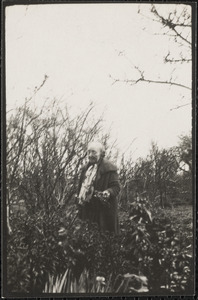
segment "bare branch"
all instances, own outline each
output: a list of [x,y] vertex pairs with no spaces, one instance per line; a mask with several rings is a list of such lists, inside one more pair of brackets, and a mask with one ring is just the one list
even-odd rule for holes
[[167,63],[181,63],[188,62],[186,63],[192,62],[192,59],[183,59],[185,58],[177,59],[170,59],[169,60],[168,55],[164,58],[164,62]]
[[114,80],[112,84],[113,85],[118,82],[121,82],[126,83],[132,85],[134,85],[140,82],[154,83],[157,84],[163,84],[175,86],[181,87],[186,89],[191,90],[191,88],[185,85],[175,82],[162,80],[158,80],[148,79],[144,78],[144,76],[142,76],[139,78],[135,80],[136,79],[127,79],[123,80],[119,79],[115,79],[110,75],[108,76]]
[[180,23],[174,23],[172,19],[165,18],[161,15],[158,12],[155,6],[153,4],[152,7],[151,11],[155,16],[159,18],[158,21],[164,26],[166,26],[174,32],[176,36],[180,38],[184,41],[190,45],[191,45],[191,42],[185,38],[181,33],[180,34],[176,28],[177,26],[188,27],[192,27],[188,24]]
[[187,103],[183,105],[179,105],[174,108],[170,109],[170,111],[172,111],[180,108],[183,107],[190,105],[191,105],[191,102],[190,102],[188,103]]
[[191,59],[189,59],[183,56],[182,51],[180,54],[180,58],[178,59],[174,59],[170,57],[170,52],[168,52],[168,53],[164,58],[164,62],[167,63],[179,63],[177,62],[182,63],[186,63],[187,61],[187,63],[192,61],[192,57]]

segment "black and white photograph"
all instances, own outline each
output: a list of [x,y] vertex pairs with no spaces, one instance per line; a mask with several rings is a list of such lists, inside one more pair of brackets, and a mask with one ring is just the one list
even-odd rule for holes
[[51,2],[10,1],[3,1],[4,21],[4,96],[2,100],[4,126],[3,203],[2,263],[3,297],[53,297],[139,296],[193,296],[195,292],[195,184],[194,180],[195,126],[195,25],[197,7],[196,3],[179,2],[175,3],[126,3],[122,2],[92,3]]

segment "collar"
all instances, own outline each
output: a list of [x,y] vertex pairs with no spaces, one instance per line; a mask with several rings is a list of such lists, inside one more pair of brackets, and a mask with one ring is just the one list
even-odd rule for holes
[[113,171],[117,171],[117,167],[115,165],[105,158],[102,158],[100,162],[99,161],[99,166],[98,170],[99,169],[101,174],[103,174],[107,172]]
[[[117,167],[107,159],[105,158],[100,158],[97,164],[98,166],[98,171],[101,175],[102,174],[112,171],[117,171]],[[95,165],[93,164],[88,163],[82,168],[85,170],[87,170],[88,169],[90,165]]]

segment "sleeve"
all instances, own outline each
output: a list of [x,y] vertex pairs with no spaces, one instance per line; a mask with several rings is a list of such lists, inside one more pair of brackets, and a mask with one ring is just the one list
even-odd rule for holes
[[111,172],[110,173],[109,178],[109,182],[107,190],[110,192],[111,196],[115,197],[118,196],[119,193],[121,188],[118,176],[117,171],[113,171]]

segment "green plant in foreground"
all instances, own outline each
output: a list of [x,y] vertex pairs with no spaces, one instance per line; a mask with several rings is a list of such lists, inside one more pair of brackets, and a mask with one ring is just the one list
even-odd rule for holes
[[63,275],[57,275],[56,277],[49,275],[49,278],[47,283],[46,281],[45,287],[43,291],[43,293],[88,293],[86,292],[95,293],[110,292],[110,280],[109,280],[107,285],[105,282],[105,278],[103,277],[96,277],[95,280],[91,280],[90,277],[89,273],[85,268],[83,271],[80,276],[78,280],[74,277],[70,269],[67,269]]
[[59,275],[55,277],[50,275],[48,281],[45,286],[43,293],[110,293],[114,292],[119,293],[135,293],[143,293],[148,292],[147,283],[149,282],[145,276],[139,276],[132,274],[126,274],[123,276],[119,274],[115,280],[113,284],[111,274],[106,282],[105,278],[102,276],[98,276],[92,279],[89,273],[86,269],[84,269],[78,281],[74,276],[69,268],[63,275]]

